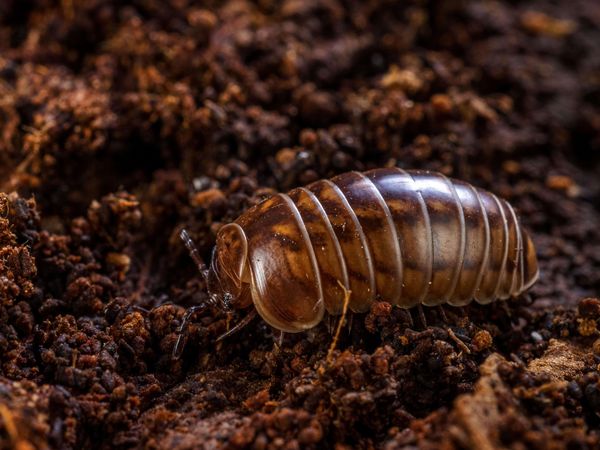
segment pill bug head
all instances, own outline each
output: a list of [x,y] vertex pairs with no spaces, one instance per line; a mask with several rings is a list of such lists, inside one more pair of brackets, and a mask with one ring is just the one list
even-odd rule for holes
[[248,267],[247,262],[248,245],[246,237],[241,227],[234,222],[223,227],[218,233],[216,245],[213,251],[210,267],[207,276],[207,283],[210,302],[225,310],[242,308],[251,305]]
[[537,280],[539,276],[539,271],[537,258],[534,245],[532,240],[528,233],[523,229],[521,229],[524,244],[523,247],[524,254],[523,255],[523,265],[524,263],[523,272],[524,276],[523,291],[529,289]]

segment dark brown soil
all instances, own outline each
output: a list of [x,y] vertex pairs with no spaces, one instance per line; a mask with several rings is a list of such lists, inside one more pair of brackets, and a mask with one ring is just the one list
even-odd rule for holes
[[[0,2],[0,192],[0,261],[0,448],[241,448],[526,449],[600,449],[600,75],[600,3],[587,0],[518,2],[482,0],[445,1],[271,0],[194,3],[190,0],[87,0],[4,0]],[[447,311],[447,321],[435,310],[427,310],[428,328],[385,303],[376,303],[368,315],[354,317],[330,361],[326,356],[332,339],[325,323],[308,333],[286,336],[281,348],[273,344],[273,331],[258,319],[235,336],[215,345],[214,339],[239,318],[212,309],[194,318],[182,359],[173,362],[171,353],[185,308],[206,300],[205,288],[177,235],[185,226],[208,258],[218,228],[269,194],[344,171],[386,166],[433,169],[495,191],[515,205],[537,244],[542,276],[528,296],[505,303]]]

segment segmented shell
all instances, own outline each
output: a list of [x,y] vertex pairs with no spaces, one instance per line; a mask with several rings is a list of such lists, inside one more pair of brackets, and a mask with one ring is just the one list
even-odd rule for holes
[[223,286],[242,302],[249,304],[251,298],[260,315],[271,325],[284,331],[301,331],[317,324],[326,312],[340,315],[344,299],[344,287],[352,293],[349,308],[355,312],[366,312],[376,297],[406,309],[419,304],[431,306],[447,303],[458,307],[474,300],[482,304],[520,294],[534,283],[538,275],[537,261],[532,241],[520,225],[511,205],[489,192],[438,173],[387,168],[364,172],[350,172],[272,197],[252,208],[219,232],[217,243],[217,262],[214,267]]

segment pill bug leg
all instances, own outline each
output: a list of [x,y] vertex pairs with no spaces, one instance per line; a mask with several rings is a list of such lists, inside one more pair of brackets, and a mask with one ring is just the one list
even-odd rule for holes
[[219,336],[216,340],[217,343],[223,340],[236,333],[247,325],[256,317],[257,313],[256,309],[252,308],[248,314],[239,322],[232,328]]
[[444,308],[443,305],[439,305],[437,308],[439,315],[442,321],[447,324],[449,321]]
[[460,325],[462,319],[465,315],[463,308],[450,306],[443,307],[443,312],[445,315],[444,322],[447,324]]
[[172,352],[172,359],[176,360],[179,359],[183,351],[187,337],[186,331],[190,321],[191,316],[198,312],[206,309],[207,305],[208,304],[204,303],[199,305],[193,306],[189,308],[184,315],[178,330],[178,334],[176,342]]
[[530,306],[533,304],[534,300],[531,294],[529,293],[524,293],[523,296],[524,303],[522,304],[525,306]]
[[457,309],[459,309],[461,316],[462,316],[466,318],[468,318],[468,314],[465,308],[464,307],[460,307]]
[[274,345],[278,350],[282,348],[284,339],[285,333],[284,331],[280,330],[275,331],[275,328],[273,331],[273,339]]
[[502,309],[505,313],[510,321],[511,323],[513,320],[513,318],[512,313],[506,301],[502,301],[501,300],[500,305]]
[[352,330],[354,318],[354,315],[351,311],[347,313],[348,320],[348,324],[347,328],[348,336],[350,336]]
[[401,310],[403,314],[407,319],[408,326],[411,328],[414,328],[414,323],[412,315],[410,310],[408,309],[401,309]]
[[417,307],[417,312],[422,325],[423,325],[424,329],[428,327],[427,321],[423,307],[421,304],[418,304]]
[[334,317],[330,314],[328,314],[326,323],[327,329],[329,335],[332,335],[334,326]]
[[279,342],[279,347],[282,348],[285,336],[285,332],[284,331],[280,331]]

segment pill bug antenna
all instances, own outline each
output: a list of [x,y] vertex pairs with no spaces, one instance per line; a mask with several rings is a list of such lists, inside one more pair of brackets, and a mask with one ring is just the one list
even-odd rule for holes
[[189,235],[187,230],[183,229],[180,233],[180,237],[184,244],[188,250],[190,256],[196,265],[199,271],[203,277],[206,285],[208,285],[208,275],[209,271],[204,261],[200,255],[196,245]]
[[[187,338],[186,332],[191,318],[195,313],[205,310],[209,305],[209,303],[205,302],[202,304],[190,307],[183,316],[178,332],[177,340],[173,349],[172,354],[172,359],[179,359],[184,349]],[[206,285],[208,285],[208,271],[207,267],[199,253],[197,247],[185,229],[180,232],[180,237],[188,250],[190,256],[196,265],[204,280]]]

